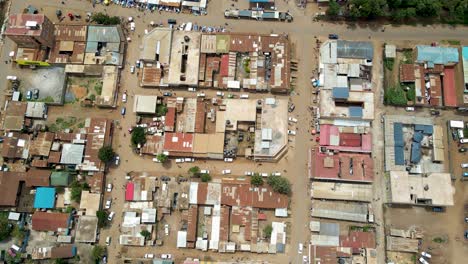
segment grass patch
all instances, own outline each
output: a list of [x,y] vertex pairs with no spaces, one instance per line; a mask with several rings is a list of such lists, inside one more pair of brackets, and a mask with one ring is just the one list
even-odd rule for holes
[[413,102],[415,102],[416,98],[415,85],[414,83],[410,83],[412,84],[408,84],[404,86],[409,88],[406,92],[407,100]]
[[161,117],[161,116],[165,116],[168,110],[166,106],[167,105],[160,104],[158,106],[157,104],[156,111],[156,116]]
[[103,86],[101,82],[99,82],[95,84],[94,89],[97,95],[101,95],[102,91],[102,88]]
[[250,58],[246,58],[243,62],[243,66],[244,70],[248,75],[250,72]]
[[406,93],[402,88],[402,87],[398,85],[398,86],[387,88],[384,93],[384,103],[390,105],[402,106],[406,106],[408,101]]
[[433,237],[433,242],[438,243],[444,243],[447,241],[443,238],[439,237],[435,237],[434,239]]
[[461,43],[461,41],[457,40],[443,40],[441,41],[443,44],[456,45],[460,45]]
[[403,52],[403,57],[404,55],[403,62],[406,63],[414,63],[413,51],[411,50],[406,50],[404,51]]
[[387,70],[392,71],[393,71],[394,64],[395,62],[394,58],[385,58],[384,61],[384,65]]
[[[77,121],[76,117],[68,117],[66,118],[57,118],[55,123],[48,126],[48,130],[51,132],[55,132],[62,131],[69,128],[73,127],[76,123]],[[84,122],[83,125],[84,127]]]
[[52,98],[54,97],[48,96],[40,100],[37,101],[40,102],[49,103],[53,103],[56,101]]

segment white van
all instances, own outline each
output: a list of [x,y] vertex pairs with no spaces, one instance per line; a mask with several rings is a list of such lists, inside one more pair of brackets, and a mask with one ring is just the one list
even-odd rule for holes
[[468,138],[462,138],[461,140],[460,138],[460,143],[465,144],[463,143],[468,143]]
[[461,168],[468,168],[468,163],[462,163],[461,166]]
[[135,31],[135,22],[131,22],[130,25],[130,29],[131,31]]
[[108,219],[109,221],[113,221],[112,220],[115,214],[115,212],[113,211],[109,214]]
[[249,97],[249,95],[247,94],[241,94],[240,97],[240,99],[248,99]]
[[109,236],[107,236],[106,241],[106,245],[109,246],[111,242],[111,237]]
[[192,22],[188,22],[185,27],[185,31],[191,31],[192,29],[192,25],[193,27]]
[[12,244],[10,248],[14,250],[15,252],[19,252],[20,248],[21,247],[16,246],[18,245]]

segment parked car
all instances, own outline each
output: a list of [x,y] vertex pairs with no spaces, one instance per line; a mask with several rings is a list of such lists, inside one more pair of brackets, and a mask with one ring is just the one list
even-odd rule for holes
[[172,255],[170,254],[162,254],[161,257],[163,259],[172,259]]
[[229,169],[224,169],[226,170],[222,170],[222,174],[224,175],[229,174],[231,174],[231,170]]
[[170,92],[165,92],[164,91],[163,96],[169,97],[172,96],[172,93]]
[[195,161],[195,159],[193,158],[184,158],[184,161],[188,163],[191,163]]
[[115,164],[117,167],[120,163],[120,156],[116,156],[115,159]]
[[224,97],[224,93],[219,91],[216,93],[217,96]]
[[36,100],[39,98],[39,90],[37,89],[33,89],[32,94],[33,92],[33,99]]
[[461,168],[468,168],[468,163],[462,163],[461,166]]
[[168,236],[169,234],[169,224],[165,224],[164,227],[165,235]]
[[467,150],[467,148],[460,148],[457,150],[461,153],[468,151]]
[[264,177],[268,177],[270,175],[267,173],[260,173],[260,176]]
[[188,90],[190,92],[196,92],[196,88],[192,87],[189,87]]
[[414,112],[415,110],[415,108],[413,107],[407,107],[404,109],[408,112]]
[[137,60],[136,63],[136,68],[143,68],[143,65],[141,61],[139,60]]
[[124,116],[125,116],[126,112],[126,107],[122,107],[121,111],[121,115]]
[[203,174],[208,174],[211,172],[209,170],[203,169],[205,170],[200,170],[200,173]]
[[111,238],[112,237],[108,236],[106,238],[106,244],[108,247],[111,243]]
[[432,257],[431,254],[428,253],[423,251],[421,254],[423,257],[430,258]]
[[244,175],[247,176],[253,176],[254,174],[254,172],[249,171],[245,171]]
[[130,71],[132,74],[135,73],[135,66],[132,65],[130,68]]
[[224,162],[233,162],[233,158],[224,158]]
[[298,253],[301,254],[302,254],[303,250],[303,245],[304,244],[300,243],[298,245]]
[[423,264],[429,264],[422,256],[420,259],[419,257],[419,262]]
[[440,111],[438,110],[432,110],[430,111],[431,115],[438,116],[440,115]]
[[308,258],[309,257],[304,255],[303,258],[303,264],[308,264],[309,263]]
[[274,176],[281,176],[281,173],[279,172],[275,172],[270,175]]
[[205,97],[206,95],[203,91],[202,93],[198,93],[197,96],[198,97]]
[[149,259],[153,259],[154,258],[154,254],[148,253],[144,255],[144,258]]
[[105,208],[106,209],[110,209],[112,201],[113,200],[109,199],[106,201]]
[[27,100],[31,100],[32,98],[32,91],[28,90],[26,94],[26,98]]
[[330,39],[335,39],[335,40],[339,39],[339,36],[336,34],[329,34],[328,37]]
[[125,103],[127,102],[127,94],[125,91],[122,96],[122,102]]
[[297,119],[293,117],[289,117],[288,120],[290,122],[297,123],[298,120]]
[[463,177],[468,177],[468,172],[463,172]]
[[241,94],[240,97],[240,99],[248,99],[249,97],[249,95],[247,94]]
[[288,135],[296,135],[296,131],[292,130],[289,130],[287,131]]
[[115,216],[115,212],[113,210],[108,216],[108,220],[111,221],[112,221],[114,216]]
[[468,239],[468,230],[466,230],[464,234],[465,239]]
[[291,103],[288,109],[289,112],[293,112],[295,108],[295,105]]
[[435,212],[443,212],[446,210],[442,207],[432,207],[432,211]]
[[176,163],[184,163],[185,160],[182,158],[176,158]]
[[111,192],[113,187],[111,183],[108,183],[107,186],[106,190],[107,192]]

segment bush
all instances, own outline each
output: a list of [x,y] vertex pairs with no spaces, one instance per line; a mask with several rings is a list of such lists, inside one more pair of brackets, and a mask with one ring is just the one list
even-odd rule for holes
[[393,71],[394,63],[394,59],[392,58],[385,58],[384,61],[384,65],[387,70],[392,71]]
[[98,219],[98,227],[101,228],[106,227],[108,224],[108,214],[107,212],[103,210],[100,210],[96,212],[96,215]]
[[136,146],[139,144],[143,145],[146,141],[146,136],[144,128],[140,127],[135,127],[132,133],[131,141],[134,146]]
[[251,178],[251,184],[255,186],[258,186],[263,185],[264,182],[262,177],[257,173],[255,173]]
[[168,110],[167,106],[162,104],[158,104],[160,105],[157,105],[156,110],[156,116],[161,117],[161,116],[165,116]]
[[12,226],[8,223],[8,219],[5,217],[0,217],[0,241],[7,240],[5,239],[9,238],[12,231]]
[[413,85],[411,86],[407,86],[409,87],[409,91],[408,89],[406,96],[407,94],[407,100],[410,101],[415,102],[416,98],[416,93],[415,86]]
[[329,6],[325,14],[331,18],[338,16],[340,12],[341,7],[340,6],[336,1],[337,0],[330,0],[329,2]]
[[291,186],[290,182],[286,178],[279,176],[269,176],[267,180],[267,183],[271,186],[274,191],[279,193],[289,195],[291,192]]
[[200,173],[200,168],[197,166],[192,166],[194,167],[189,168],[188,172],[193,176],[191,177],[197,177],[201,175],[199,175]]
[[91,20],[97,23],[97,24],[110,25],[117,25],[121,22],[119,17],[113,16],[112,17],[106,14],[100,12],[92,15]]
[[150,232],[146,230],[142,230],[140,233],[144,238],[145,236],[146,241],[147,240],[151,237],[151,233]]
[[389,88],[385,90],[384,95],[384,100],[385,104],[395,105],[398,106],[403,106],[407,105],[407,97],[405,93],[401,87],[397,86],[398,87]]
[[106,253],[106,248],[104,246],[96,245],[95,245],[92,250],[92,258],[96,261],[100,261]]
[[79,182],[75,181],[71,184],[71,199],[76,202],[80,202],[82,189],[82,185]]
[[115,158],[115,153],[112,148],[111,146],[104,146],[100,148],[98,154],[98,158],[102,161],[106,163],[107,163],[111,161]]
[[271,225],[268,225],[264,227],[263,232],[263,233],[266,238],[270,238],[272,233],[273,229]]
[[162,163],[164,163],[168,160],[168,156],[164,154],[160,153],[162,154],[158,154],[156,157],[158,160],[159,161]]
[[210,179],[212,179],[210,175],[206,173],[202,174],[201,173],[201,178],[202,182],[208,182],[212,180]]

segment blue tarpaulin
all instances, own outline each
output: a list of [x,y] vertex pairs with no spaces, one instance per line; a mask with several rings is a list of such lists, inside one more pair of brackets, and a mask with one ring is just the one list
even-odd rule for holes
[[51,187],[39,187],[36,189],[36,193],[34,203],[34,208],[40,208],[47,209],[54,208],[55,206],[55,188]]

